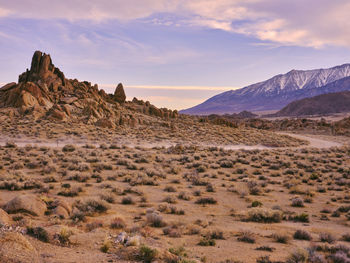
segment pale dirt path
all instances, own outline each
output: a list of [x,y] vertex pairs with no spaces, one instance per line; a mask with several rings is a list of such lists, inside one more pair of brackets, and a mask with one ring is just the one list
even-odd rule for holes
[[[317,138],[316,139],[314,135],[305,135],[297,134],[282,132],[278,132],[278,134],[285,135],[299,139],[309,141],[309,145],[306,146],[306,147],[317,148],[323,148],[340,147],[344,145],[343,143],[337,142],[333,140]],[[350,137],[349,140],[350,142]],[[305,146],[301,146],[304,147],[305,147]]]
[[[214,145],[202,144],[197,146],[206,147],[216,147],[221,148],[225,150],[266,150],[290,148],[323,148],[340,147],[344,145],[344,140],[341,142],[336,142],[334,138],[325,137],[314,135],[287,133],[289,132],[277,132],[278,134],[283,135],[287,135],[298,139],[305,140],[310,144],[297,147],[269,147],[261,145]],[[26,145],[30,145],[40,147],[62,147],[68,144],[73,144],[79,147],[85,146],[86,144],[93,145],[97,147],[101,144],[101,142],[91,141],[76,141],[68,139],[66,140],[52,141],[38,140],[34,140],[22,138],[23,139],[11,139],[3,137],[4,138],[0,137],[0,146],[5,146],[7,142],[13,142],[19,147],[25,147]],[[131,148],[140,147],[144,148],[163,147],[168,148],[177,144],[170,141],[150,142],[138,143],[129,141],[121,140],[117,145],[122,147],[124,145]],[[350,143],[350,137],[349,139],[349,145]]]

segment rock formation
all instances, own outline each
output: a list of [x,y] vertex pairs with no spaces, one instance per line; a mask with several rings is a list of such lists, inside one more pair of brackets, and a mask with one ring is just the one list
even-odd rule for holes
[[115,90],[113,98],[114,98],[114,100],[120,103],[124,103],[126,99],[126,97],[122,83],[119,83]]
[[106,94],[104,90],[99,90],[97,84],[93,85],[87,81],[80,82],[76,79],[66,79],[61,70],[53,65],[50,55],[37,51],[33,55],[30,69],[20,75],[17,83],[12,82],[0,88],[0,108],[16,108],[19,115],[31,115],[34,119],[42,118],[46,118],[53,121],[81,121],[88,124],[95,124],[101,127],[112,128],[122,124],[127,124],[134,125],[141,121],[134,118],[134,112],[156,116],[163,118],[173,118],[177,117],[177,112],[166,109],[160,109],[144,102],[140,108],[140,104],[132,102],[126,102],[126,96],[123,86],[120,82],[115,90],[114,94]]

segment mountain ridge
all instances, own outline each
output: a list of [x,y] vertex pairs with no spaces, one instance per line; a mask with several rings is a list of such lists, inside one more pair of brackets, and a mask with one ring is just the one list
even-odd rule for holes
[[205,115],[210,114],[221,114],[238,112],[244,110],[251,111],[278,110],[294,100],[304,98],[309,96],[308,91],[316,88],[320,88],[328,84],[343,78],[350,76],[350,63],[339,65],[328,69],[300,70],[292,70],[284,74],[277,75],[265,81],[259,82],[245,87],[241,89],[224,92],[212,97],[200,104],[191,108],[179,111],[180,113],[189,114]]
[[343,92],[328,93],[319,95],[312,97],[294,101],[290,103],[275,114],[269,115],[272,117],[297,117],[315,115],[323,115],[336,113],[349,112],[350,110],[350,91],[341,91]]

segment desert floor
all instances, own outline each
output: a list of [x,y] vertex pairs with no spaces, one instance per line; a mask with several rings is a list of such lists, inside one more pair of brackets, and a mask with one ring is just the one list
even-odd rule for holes
[[[314,135],[290,135],[298,139],[310,141],[308,145],[281,147],[268,147],[262,144],[245,145],[243,141],[231,144],[221,136],[215,144],[208,140],[201,143],[191,138],[183,143],[165,138],[147,141],[135,136],[115,136],[115,143],[108,143],[108,134],[101,138],[102,142],[90,141],[88,136],[80,141],[73,137],[66,141],[55,138],[42,137],[35,140],[26,133],[13,138],[14,143],[8,143],[9,134],[4,133],[0,150],[0,206],[9,213],[3,216],[0,238],[8,240],[8,235],[19,232],[31,245],[32,262],[124,262],[137,261],[150,262],[153,258],[161,262],[282,262],[298,256],[316,257],[334,263],[334,257],[349,253],[346,244],[350,240],[349,221],[350,148],[346,138],[318,137]],[[37,201],[29,204],[14,202],[15,198],[23,195]],[[6,260],[12,249],[8,249],[3,256]]]

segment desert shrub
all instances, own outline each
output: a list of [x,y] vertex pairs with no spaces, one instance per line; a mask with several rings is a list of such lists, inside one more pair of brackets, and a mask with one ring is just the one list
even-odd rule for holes
[[138,259],[146,263],[150,263],[155,260],[158,254],[158,251],[155,249],[153,249],[145,245],[142,245],[139,250],[138,257]]
[[199,241],[198,245],[201,246],[214,246],[216,245],[216,241],[214,239],[206,238],[208,237],[204,237]]
[[322,242],[326,242],[330,244],[334,243],[336,239],[335,240],[335,236],[334,238],[333,235],[329,233],[328,233],[323,232],[319,234],[320,241]]
[[101,199],[109,203],[115,203],[115,199],[114,196],[113,196],[109,194],[103,194],[105,195],[101,195]]
[[290,219],[296,222],[302,222],[306,223],[309,222],[309,215],[305,213],[300,213],[302,214],[298,214],[293,216],[292,215]]
[[257,247],[256,250],[265,251],[272,252],[276,249],[275,248],[268,246],[259,246],[261,247]]
[[163,220],[162,216],[157,214],[158,213],[153,212],[151,213],[147,213],[146,216],[147,223],[154,227],[164,227],[166,224]]
[[225,238],[224,239],[224,235],[223,231],[217,229],[215,230],[210,231],[206,234],[206,238],[207,237],[211,239],[217,239],[224,240]]
[[211,204],[217,204],[217,200],[216,200],[212,197],[204,197],[197,199],[195,203],[198,204],[202,205]]
[[176,199],[175,196],[166,196],[163,200],[163,202],[166,202],[172,204],[176,203]]
[[266,256],[260,256],[260,257],[256,259],[256,263],[272,263],[272,261],[271,261],[269,256],[268,255]]
[[248,183],[247,181],[247,186],[250,194],[253,195],[259,195],[261,192],[261,190],[257,183],[253,181],[249,181]]
[[65,145],[62,149],[63,152],[74,152],[76,150],[76,146],[69,144],[67,145]]
[[122,229],[126,227],[126,223],[125,222],[122,218],[118,217],[116,217],[111,221],[110,226],[110,228],[115,229]]
[[86,224],[86,228],[89,232],[93,230],[98,228],[103,227],[103,222],[99,220],[95,220],[97,221],[94,221],[90,223]]
[[170,237],[177,238],[181,237],[182,233],[182,229],[176,225],[173,225],[166,227],[163,229],[163,233],[164,235],[168,235]]
[[188,193],[184,192],[180,192],[178,196],[179,199],[188,201],[192,198],[191,197]]
[[253,233],[249,231],[245,231],[241,233],[240,232],[240,236],[237,239],[238,241],[248,243],[255,243],[255,238]]
[[308,241],[312,240],[312,237],[310,233],[304,230],[298,230],[294,233],[293,237],[294,239],[303,240],[310,240]]
[[274,235],[272,236],[275,241],[279,243],[287,244],[289,240],[289,236],[285,234],[274,233],[276,234],[272,234]]
[[112,245],[111,241],[106,238],[103,243],[101,247],[100,248],[101,252],[106,253],[107,253],[112,246]]
[[296,207],[304,207],[304,203],[302,199],[297,197],[295,198],[294,199],[293,197],[291,206]]
[[68,246],[71,242],[70,240],[70,236],[73,234],[72,231],[71,231],[64,227],[64,228],[61,229],[59,233],[55,235],[55,237],[59,242],[60,244],[64,246]]
[[176,192],[176,188],[172,186],[166,186],[164,189],[164,191],[169,192]]
[[106,212],[109,208],[108,204],[104,201],[100,200],[91,199],[84,202],[77,201],[74,205],[75,207],[86,215],[92,215],[96,213],[102,213]]
[[80,187],[76,187],[71,189],[67,188],[63,189],[62,191],[58,192],[58,196],[59,195],[67,197],[73,197],[78,196],[81,191],[82,193],[82,188]]
[[121,203],[124,205],[128,205],[133,204],[135,203],[131,196],[126,196],[128,197],[124,197],[123,196],[122,201]]
[[282,213],[279,211],[270,210],[268,209],[254,208],[248,212],[248,215],[246,219],[248,221],[264,223],[276,223],[281,222],[282,218]]
[[215,192],[214,186],[212,184],[208,184],[206,187],[206,191],[209,192]]
[[84,222],[86,221],[86,217],[84,213],[78,210],[77,211],[73,211],[73,212],[70,218],[75,222],[77,223],[78,222]]
[[33,237],[34,237],[39,240],[45,242],[49,242],[49,237],[48,233],[44,228],[40,227],[27,227],[27,234]]
[[261,207],[262,206],[262,202],[258,201],[253,201],[251,205],[253,207]]
[[350,234],[348,233],[347,233],[343,235],[342,238],[344,241],[349,242],[350,242]]
[[307,251],[303,250],[298,250],[294,252],[290,254],[291,255],[287,258],[286,263],[306,263],[308,260],[308,255]]

